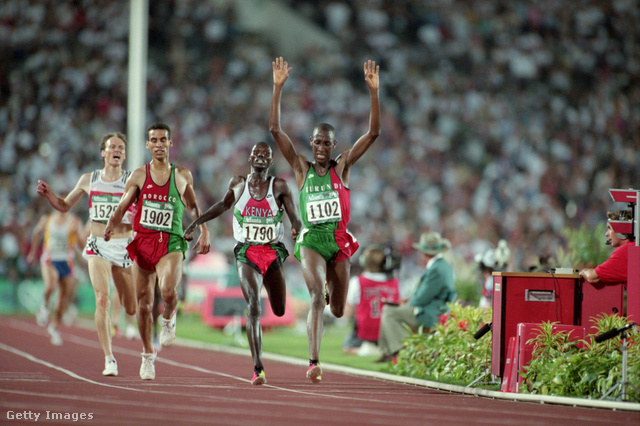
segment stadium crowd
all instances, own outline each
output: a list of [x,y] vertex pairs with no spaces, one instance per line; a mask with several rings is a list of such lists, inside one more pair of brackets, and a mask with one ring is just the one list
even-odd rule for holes
[[[390,242],[408,253],[419,234],[432,229],[449,237],[456,257],[471,262],[474,254],[504,238],[512,249],[511,270],[528,270],[539,257],[564,246],[561,229],[606,221],[604,212],[613,206],[607,188],[636,187],[640,139],[640,3],[636,0],[535,2],[531,1],[405,0],[361,0],[320,2],[288,0],[280,2],[325,31],[326,36],[339,41],[338,51],[308,48],[297,57],[287,57],[292,68],[289,91],[283,95],[284,126],[292,137],[305,142],[315,122],[325,121],[336,125],[338,145],[350,144],[364,131],[369,100],[361,81],[361,63],[371,58],[381,65],[382,134],[354,171],[351,230],[363,244]],[[36,180],[45,176],[58,193],[67,193],[82,171],[102,165],[95,152],[103,133],[126,130],[129,0],[73,1],[5,0],[0,10],[0,126],[2,145],[0,160],[0,274],[15,280],[31,273],[23,260],[34,223],[50,208],[35,195]],[[267,123],[272,89],[271,60],[282,54],[266,34],[250,34],[239,29],[233,1],[164,1],[150,2],[147,125],[159,118],[175,128],[172,158],[193,171],[199,204],[210,205],[224,192],[229,177],[243,172],[250,147],[260,139],[272,143]],[[213,247],[229,251],[233,244],[229,218],[210,225]],[[271,172],[293,183],[293,176],[278,152]]]

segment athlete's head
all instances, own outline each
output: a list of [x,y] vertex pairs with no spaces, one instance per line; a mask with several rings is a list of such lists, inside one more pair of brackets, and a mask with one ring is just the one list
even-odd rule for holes
[[318,162],[326,161],[330,159],[332,150],[334,149],[337,143],[335,136],[335,130],[332,125],[325,123],[320,123],[313,129],[313,134],[310,138],[310,143],[314,159]]
[[112,132],[104,135],[100,144],[101,155],[103,158],[103,164],[105,164],[111,160],[116,160],[122,163],[126,156],[126,150],[127,140],[125,135],[120,132]]
[[167,138],[171,140],[171,131],[170,127],[166,124],[161,122],[159,122],[152,124],[147,130],[147,140],[149,140],[149,136],[152,130],[166,130],[167,132]]
[[248,161],[254,169],[258,168],[267,169],[272,165],[273,161],[273,152],[270,146],[265,141],[260,141],[253,146],[250,156]]

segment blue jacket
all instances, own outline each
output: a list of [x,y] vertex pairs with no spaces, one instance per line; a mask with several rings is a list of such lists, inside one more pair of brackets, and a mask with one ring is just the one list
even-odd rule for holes
[[439,320],[438,317],[448,310],[446,303],[454,300],[456,294],[454,284],[453,270],[450,264],[442,257],[435,259],[433,264],[426,268],[420,279],[418,286],[414,294],[407,303],[416,307],[416,316],[419,322],[426,328],[430,329],[435,327]]

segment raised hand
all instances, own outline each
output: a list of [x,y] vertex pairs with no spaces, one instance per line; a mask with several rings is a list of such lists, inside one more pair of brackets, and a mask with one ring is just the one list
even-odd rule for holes
[[38,180],[37,191],[38,194],[44,197],[48,197],[46,196],[51,193],[51,190],[48,184],[42,180]]
[[380,65],[376,66],[375,61],[369,60],[364,63],[364,71],[365,81],[368,86],[371,90],[379,89],[379,66]]
[[284,85],[289,75],[289,72],[292,68],[288,66],[288,62],[281,57],[277,58],[272,63],[273,73],[274,85]]

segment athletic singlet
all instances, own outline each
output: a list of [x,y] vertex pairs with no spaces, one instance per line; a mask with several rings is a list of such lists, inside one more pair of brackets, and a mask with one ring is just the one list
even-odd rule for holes
[[[102,170],[99,169],[92,172],[90,181],[89,204],[89,209],[90,219],[95,222],[107,223],[113,212],[117,206],[124,192],[126,180],[130,176],[131,172],[127,171],[123,172],[122,176],[115,181],[111,182],[106,182],[102,180],[101,174]],[[129,215],[124,215],[121,223],[126,224],[132,224]],[[134,208],[133,206],[129,209],[133,214]]]
[[150,174],[149,164],[147,162],[146,167],[146,177],[137,202],[134,225],[134,232],[145,233],[163,232],[173,234],[182,237],[183,233],[182,226],[182,219],[185,206],[181,199],[180,195],[175,183],[175,165],[171,163],[171,172],[169,180],[162,186],[156,185]]
[[234,207],[233,227],[234,233],[234,238],[239,242],[245,242],[249,244],[270,244],[282,241],[284,233],[284,229],[282,221],[283,214],[283,210],[278,207],[274,194],[273,188],[275,177],[269,177],[270,181],[268,191],[265,197],[261,200],[256,200],[250,195],[249,186],[249,174],[245,181],[244,191]]
[[299,202],[301,219],[305,228],[324,230],[346,230],[350,217],[350,190],[344,187],[335,170],[335,161],[331,160],[330,168],[324,176],[318,176],[311,163],[307,173],[304,184],[299,193]]
[[47,261],[69,261],[73,259],[73,248],[76,243],[76,239],[75,234],[71,231],[72,216],[68,216],[63,224],[54,223],[52,214],[48,219],[45,227],[43,249],[43,258]]
[[373,341],[377,341],[379,334],[380,320],[382,309],[382,300],[387,300],[394,303],[398,303],[399,299],[399,283],[397,278],[391,278],[386,281],[379,281],[373,280],[361,275],[359,278],[360,292],[360,301],[356,308],[354,315],[358,326],[357,331],[358,337],[364,340]]

